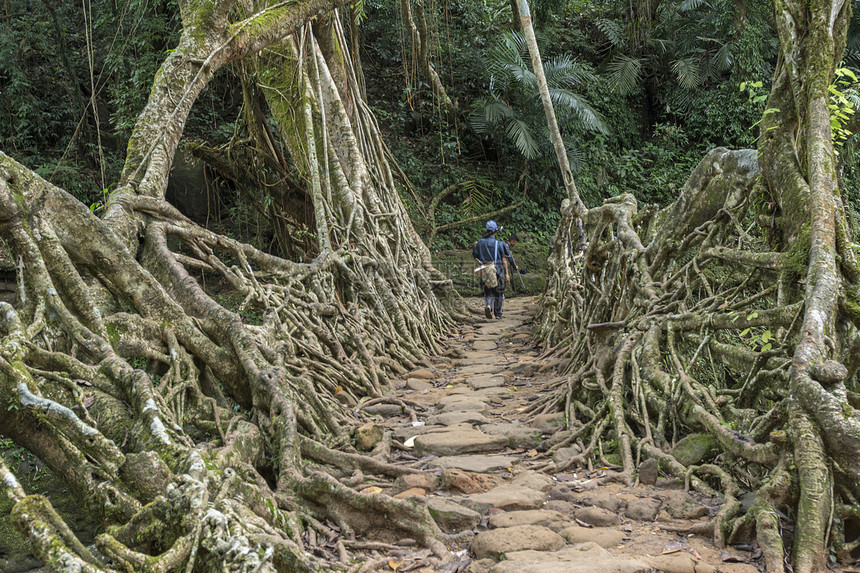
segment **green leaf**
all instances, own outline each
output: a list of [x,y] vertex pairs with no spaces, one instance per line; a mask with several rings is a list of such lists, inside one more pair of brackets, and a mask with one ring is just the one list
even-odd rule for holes
[[770,343],[768,343],[764,345],[761,350],[762,352],[766,352],[772,349],[772,344]]
[[770,330],[766,330],[762,335],[761,340],[765,343],[769,342],[773,338]]
[[758,318],[759,315],[758,312],[753,312],[746,317],[746,320],[752,320],[756,318]]
[[747,335],[750,331],[750,329],[749,328],[745,328],[739,335],[741,337],[743,337]]

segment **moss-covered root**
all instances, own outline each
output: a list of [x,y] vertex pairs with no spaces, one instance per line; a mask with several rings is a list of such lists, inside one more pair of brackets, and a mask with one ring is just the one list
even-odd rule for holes
[[[12,511],[12,516],[15,526],[28,540],[34,555],[49,566],[51,570],[60,573],[113,573],[113,570],[100,563],[92,554],[75,536],[45,497],[38,495],[29,495],[17,502]],[[10,486],[14,478],[7,470],[4,479],[6,486]],[[20,486],[13,486],[9,489],[20,489]],[[0,473],[4,472],[5,466],[2,466]]]
[[399,500],[384,494],[364,494],[345,486],[329,475],[321,472],[314,472],[305,477],[294,476],[295,490],[310,504],[317,506],[338,522],[347,523],[359,531],[389,531],[416,539],[420,543],[431,550],[435,555],[444,560],[450,559],[451,555],[442,541],[445,537],[431,516],[426,505],[414,500]]

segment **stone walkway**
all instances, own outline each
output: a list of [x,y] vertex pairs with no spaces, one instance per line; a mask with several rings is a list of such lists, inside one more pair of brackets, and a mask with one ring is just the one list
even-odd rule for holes
[[[660,571],[675,573],[755,573],[761,560],[754,547],[715,548],[709,536],[686,533],[705,524],[720,502],[685,493],[682,483],[656,476],[655,467],[649,480],[643,467],[641,481],[655,484],[628,486],[600,482],[607,468],[577,469],[550,476],[529,469],[547,464],[540,452],[563,436],[560,415],[545,415],[529,420],[527,406],[556,380],[553,363],[541,362],[529,336],[529,323],[536,309],[533,298],[518,298],[507,301],[504,319],[462,326],[446,344],[447,354],[436,361],[432,369],[412,372],[398,384],[397,397],[414,405],[417,422],[395,404],[381,404],[364,409],[376,415],[375,423],[391,432],[393,457],[399,463],[417,464],[425,473],[403,477],[381,490],[400,498],[415,496],[424,499],[442,531],[456,536],[450,546],[456,561],[443,565],[401,539],[402,548],[372,555],[382,570],[487,573],[630,573]],[[573,448],[556,452],[556,460],[579,452]],[[475,300],[475,316],[482,309]]]

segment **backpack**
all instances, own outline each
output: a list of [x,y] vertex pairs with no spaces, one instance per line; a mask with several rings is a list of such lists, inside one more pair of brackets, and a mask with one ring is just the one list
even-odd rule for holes
[[495,259],[497,258],[498,246],[498,240],[495,245],[493,261],[485,263],[478,261],[481,265],[474,269],[474,273],[482,280],[484,281],[484,285],[488,288],[496,288],[498,285],[498,279],[495,266]]

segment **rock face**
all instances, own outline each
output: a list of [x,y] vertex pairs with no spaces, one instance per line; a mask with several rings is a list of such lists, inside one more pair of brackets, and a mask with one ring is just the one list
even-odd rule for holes
[[470,548],[477,558],[491,557],[498,558],[510,552],[523,550],[542,551],[555,551],[565,546],[566,542],[562,537],[545,527],[533,525],[523,525],[514,527],[492,530],[480,533],[474,539]]
[[508,444],[508,440],[503,436],[494,436],[485,434],[475,430],[462,430],[423,434],[417,437],[414,442],[416,454],[420,456],[428,455],[451,456],[472,453],[497,451],[505,448]]

